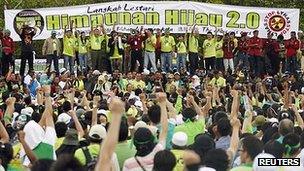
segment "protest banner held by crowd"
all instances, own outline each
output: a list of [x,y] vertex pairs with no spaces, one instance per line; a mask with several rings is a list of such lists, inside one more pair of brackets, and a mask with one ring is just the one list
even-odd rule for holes
[[[192,2],[144,2],[140,5],[136,2],[121,1],[68,7],[15,10],[5,10],[6,27],[0,30],[0,153],[0,170],[17,171],[29,170],[34,171],[59,171],[63,170],[84,171],[88,170],[141,171],[213,171],[257,171],[272,170],[277,171],[304,170],[304,34],[299,28],[299,9],[280,9],[233,6]],[[17,47],[21,49],[20,60],[14,59]],[[38,49],[34,45],[37,40],[44,40],[43,45]],[[36,61],[37,54],[41,54],[43,58]],[[68,16],[64,10],[71,9]],[[19,41],[20,48],[15,41]]]

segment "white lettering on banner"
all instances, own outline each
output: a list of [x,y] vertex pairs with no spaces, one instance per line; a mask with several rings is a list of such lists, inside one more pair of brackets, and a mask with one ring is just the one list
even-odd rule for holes
[[169,27],[172,33],[183,33],[193,25],[196,24],[200,34],[205,34],[209,31],[215,31],[215,27],[228,32],[234,31],[238,36],[242,32],[248,32],[250,36],[254,30],[259,30],[261,38],[266,38],[269,31],[276,35],[283,34],[285,38],[290,38],[290,31],[298,31],[300,9],[269,8],[236,6],[215,4],[184,1],[118,1],[114,2],[82,5],[80,6],[60,7],[17,10],[5,10],[5,26],[12,31],[11,37],[16,41],[21,40],[16,30],[20,29],[25,23],[38,31],[33,39],[44,39],[50,36],[52,30],[58,31],[58,37],[62,37],[64,27],[69,25],[70,21],[74,20],[74,26],[79,30],[89,33],[91,26],[96,27],[104,24],[107,32],[110,32],[114,23],[117,23],[117,31],[126,33],[130,33],[130,29],[139,29],[141,25],[145,28],[159,28],[163,30]]
[[[33,66],[35,71],[38,72],[44,72],[46,68],[47,64],[46,63],[46,59],[35,59],[34,62]],[[21,64],[21,60],[19,59],[17,59],[13,62],[15,62],[15,72],[18,73],[19,73]],[[63,68],[64,66],[64,61],[63,59],[59,59],[58,61],[59,65],[59,68]],[[54,71],[54,65],[52,65],[51,71]],[[26,65],[26,72],[28,69],[28,65]]]

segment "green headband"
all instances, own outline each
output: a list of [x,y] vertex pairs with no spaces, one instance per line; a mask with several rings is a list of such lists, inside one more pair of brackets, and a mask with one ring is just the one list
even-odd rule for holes
[[294,149],[295,149],[300,147],[300,143],[297,144],[293,146],[291,146],[288,144],[285,145],[285,148],[287,148],[286,153],[287,157],[290,157],[291,150]]

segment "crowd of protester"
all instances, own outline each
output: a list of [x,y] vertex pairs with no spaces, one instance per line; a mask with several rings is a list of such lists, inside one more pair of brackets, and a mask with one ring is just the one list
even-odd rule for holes
[[[33,62],[35,51],[32,40],[35,34],[35,29],[25,25],[19,32],[21,40],[21,65],[19,73],[15,72],[13,56],[16,48],[8,30],[1,31],[1,52],[0,105],[0,170],[19,171],[27,170],[38,171],[61,171],[65,170],[82,171],[88,170],[181,171],[185,170],[194,171],[224,171],[228,170],[237,171],[304,170],[304,74],[304,38],[302,32],[291,32],[290,39],[286,40],[280,34],[275,40],[270,32],[267,39],[260,39],[257,29],[250,38],[244,31],[239,39],[233,32],[227,33],[215,28],[214,33],[208,32],[204,41],[199,38],[199,33],[195,25],[184,34],[171,34],[169,29],[149,29],[131,30],[129,35],[115,31],[115,25],[108,36],[103,26],[92,28],[89,36],[75,29],[72,21],[70,25],[65,27],[63,40],[57,39],[57,31],[52,31],[51,36],[44,41],[41,54],[47,59],[46,71],[40,72],[34,71]],[[300,166],[259,166],[258,158],[300,158]],[[59,59],[62,55],[64,62],[64,68],[59,68]],[[25,75],[26,61],[29,69]]]

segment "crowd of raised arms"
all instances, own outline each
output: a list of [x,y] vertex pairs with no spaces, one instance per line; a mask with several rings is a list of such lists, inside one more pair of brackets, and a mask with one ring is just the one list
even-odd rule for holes
[[[72,21],[69,26],[65,27],[63,39],[57,39],[57,31],[52,31],[50,37],[45,40],[42,48],[42,54],[48,63],[44,72],[34,72],[34,53],[40,49],[34,49],[33,38],[36,33],[35,28],[24,25],[19,32],[21,40],[21,64],[19,72],[15,72],[15,44],[8,30],[0,30],[0,77],[0,170],[17,171],[84,171],[88,170],[105,171],[225,171],[304,171],[304,74],[304,39],[303,32],[291,32],[289,40],[280,35],[275,38],[270,32],[265,39],[259,38],[259,30],[254,30],[250,37],[244,31],[238,38],[233,31],[228,33],[214,27],[212,32],[208,32],[204,41],[198,31],[198,25],[191,26],[185,34],[171,34],[169,29],[149,29],[131,30],[129,35],[115,31],[115,26],[108,36],[103,25],[91,29],[89,35],[74,28]],[[260,166],[257,161],[261,158],[300,158],[300,166]],[[59,68],[59,57],[64,58],[64,68]],[[29,70],[25,71],[27,61]]]

